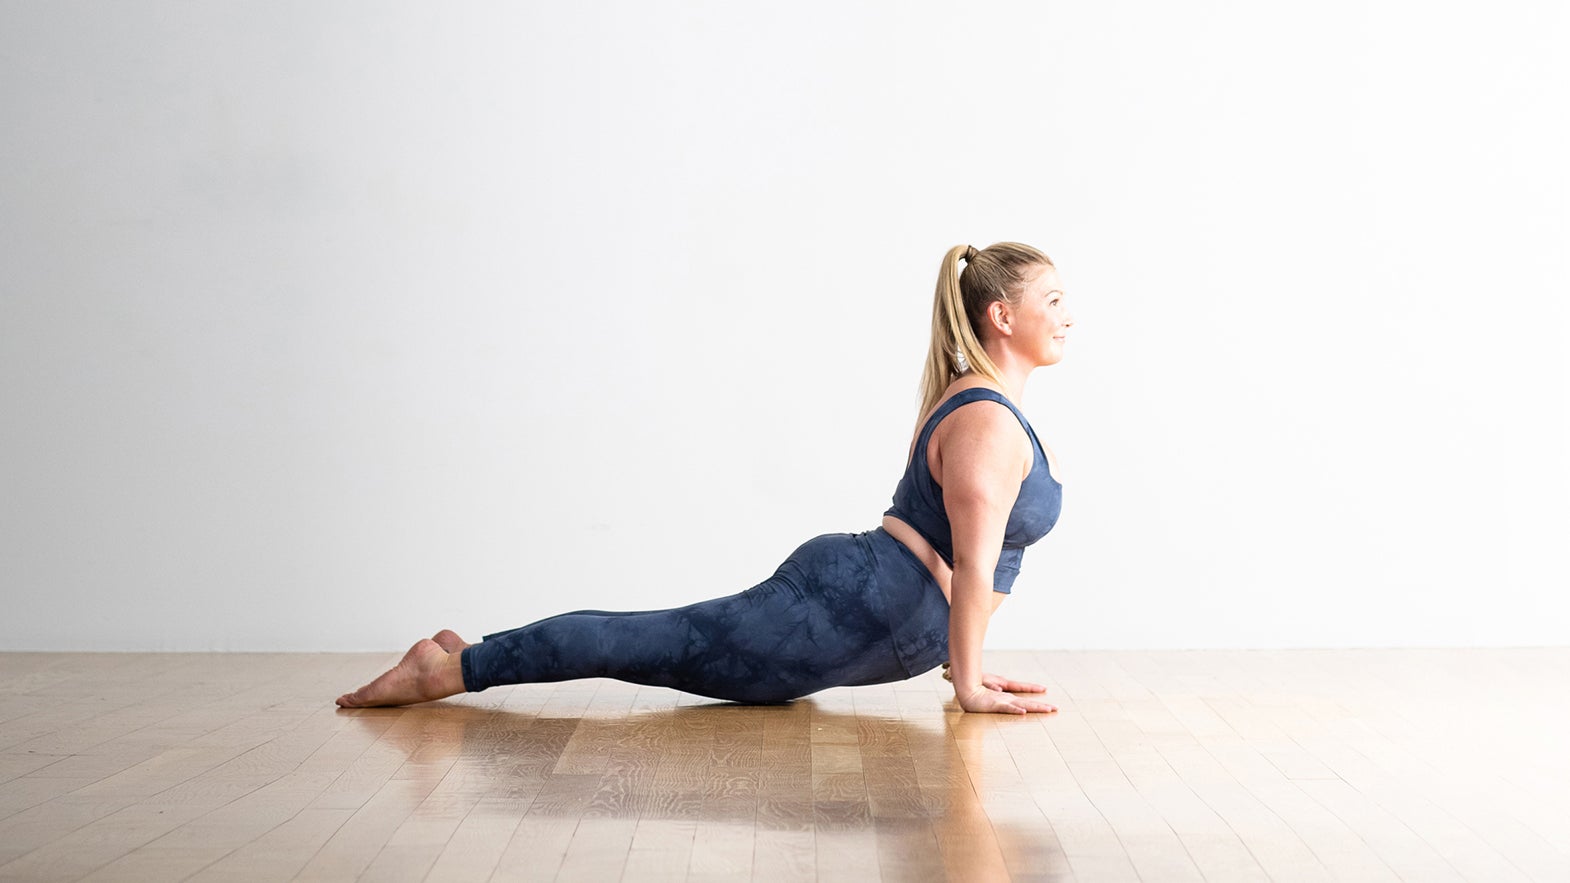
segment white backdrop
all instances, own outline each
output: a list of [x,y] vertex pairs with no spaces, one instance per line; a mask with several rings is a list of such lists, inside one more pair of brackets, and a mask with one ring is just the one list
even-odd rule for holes
[[1532,645],[1569,643],[1570,366],[1567,362],[1566,14],[1561,4],[972,3],[948,4],[81,2],[0,2],[0,649],[360,650],[400,648],[443,625],[477,636],[571,608],[663,608],[750,587],[811,535],[876,527],[904,464],[939,258],[950,245],[1021,239],[1054,257],[1077,320],[1065,363],[1036,372],[1021,405],[1061,464],[1066,496],[1059,526],[1035,547],[988,636],[991,649]]

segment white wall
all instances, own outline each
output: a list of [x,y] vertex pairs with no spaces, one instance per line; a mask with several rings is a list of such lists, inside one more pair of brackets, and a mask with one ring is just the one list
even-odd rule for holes
[[0,2],[0,649],[352,650],[401,647],[443,625],[477,635],[571,608],[662,608],[750,587],[813,534],[874,528],[904,464],[938,260],[949,245],[1022,239],[1056,259],[1078,320],[1066,362],[1037,372],[1022,403],[1065,474],[1064,516],[1037,547],[989,636],[991,648],[1528,645],[1570,643],[1567,237],[1565,14],[1560,3],[1118,4],[336,3]]

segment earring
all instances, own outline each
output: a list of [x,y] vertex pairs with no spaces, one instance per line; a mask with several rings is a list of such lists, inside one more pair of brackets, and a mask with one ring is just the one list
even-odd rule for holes
[[954,355],[958,373],[965,373],[970,370],[970,366],[962,350],[956,349]]

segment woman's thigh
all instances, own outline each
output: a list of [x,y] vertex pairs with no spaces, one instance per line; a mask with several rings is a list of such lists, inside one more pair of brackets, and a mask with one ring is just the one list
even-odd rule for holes
[[904,679],[909,673],[891,632],[889,612],[879,583],[881,567],[870,533],[819,535],[797,547],[769,579],[745,591],[676,608],[634,612],[574,611],[490,636],[469,655],[474,686],[602,676],[644,684],[668,686],[705,696],[742,701],[784,701],[834,686],[882,683]]

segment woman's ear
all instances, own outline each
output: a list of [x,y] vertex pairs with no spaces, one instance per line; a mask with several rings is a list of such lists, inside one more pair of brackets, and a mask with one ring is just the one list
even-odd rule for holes
[[1004,335],[1011,335],[1012,311],[1008,303],[1002,300],[995,300],[987,306],[987,318],[997,332]]

